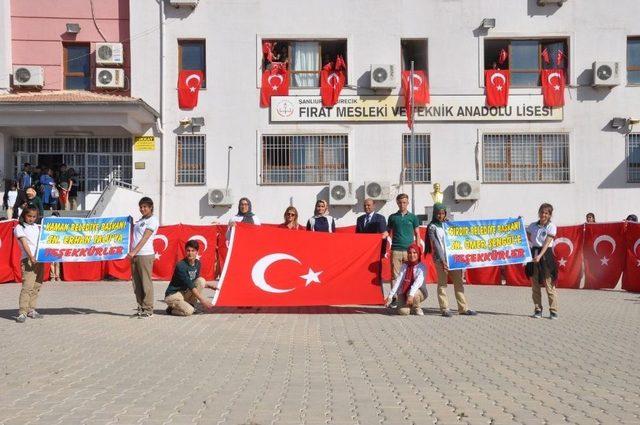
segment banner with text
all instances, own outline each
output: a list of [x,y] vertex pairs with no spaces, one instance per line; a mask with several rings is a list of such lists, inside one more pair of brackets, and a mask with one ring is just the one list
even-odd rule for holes
[[444,222],[446,252],[448,265],[451,270],[527,263],[532,260],[524,224],[521,218],[464,221]]
[[[403,96],[340,96],[337,104],[331,108],[323,107],[321,96],[275,96],[271,98],[270,118],[272,122],[406,122],[406,110]],[[487,107],[485,96],[453,96],[431,95],[430,105],[415,107],[414,122],[441,121],[561,121],[563,117],[563,110],[560,106],[555,108],[543,106],[542,95],[522,95],[510,96],[508,106],[500,107]]]
[[130,217],[97,218],[77,218],[47,217],[43,219],[36,257],[38,262],[87,262],[111,260],[117,260],[126,257],[129,251],[130,231]]

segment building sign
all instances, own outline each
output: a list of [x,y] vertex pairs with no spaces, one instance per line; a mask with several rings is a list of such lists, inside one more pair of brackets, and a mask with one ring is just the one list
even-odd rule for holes
[[[337,104],[332,108],[322,107],[321,96],[274,96],[271,100],[270,118],[272,122],[406,122],[406,113],[403,96],[341,96]],[[424,107],[417,107],[415,111],[415,121],[420,122],[447,121],[561,121],[563,117],[563,109],[543,106],[542,95],[509,96],[509,107],[486,107],[486,96],[448,96],[432,95],[430,104]]]
[[155,136],[136,136],[134,139],[134,145],[133,147],[134,151],[151,151],[155,150]]

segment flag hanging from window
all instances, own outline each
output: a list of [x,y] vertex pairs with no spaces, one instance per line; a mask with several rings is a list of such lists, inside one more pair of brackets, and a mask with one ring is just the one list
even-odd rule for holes
[[417,71],[413,70],[413,75],[411,71],[402,71],[402,91],[404,96],[408,127],[412,129],[413,125],[412,109],[411,100],[411,80],[413,80],[413,105],[418,106],[426,106],[430,101],[430,96],[427,76],[424,71],[419,70]]
[[565,77],[564,70],[560,69],[543,69],[541,72],[542,91],[543,95],[544,105],[550,107],[557,107],[564,106]]
[[179,107],[182,109],[192,109],[198,105],[198,97],[199,91],[202,85],[203,75],[202,71],[196,70],[183,70],[179,72],[178,89],[178,95]]
[[333,107],[338,101],[341,91],[345,84],[346,80],[346,65],[341,55],[338,55],[335,61],[329,63],[324,66],[320,73],[321,83],[320,91],[322,100],[322,105],[325,107]]
[[487,106],[498,107],[507,106],[509,93],[510,81],[510,72],[507,70],[485,70],[485,77],[486,101]]
[[285,64],[277,62],[273,62],[269,68],[263,71],[262,80],[260,104],[261,107],[269,107],[271,104],[271,96],[287,96],[289,93],[289,74]]

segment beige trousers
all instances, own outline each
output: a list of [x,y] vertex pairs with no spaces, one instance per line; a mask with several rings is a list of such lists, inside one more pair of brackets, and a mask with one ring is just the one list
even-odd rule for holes
[[43,281],[44,263],[32,263],[27,257],[21,261],[22,277],[22,286],[19,297],[19,314],[26,314],[30,311],[35,309],[38,296]]
[[[191,289],[182,291],[166,296],[165,301],[169,308],[171,306],[171,314],[178,316],[189,316],[193,314],[195,310],[194,306],[197,300],[197,299]],[[205,283],[204,278],[200,277],[195,280],[196,289],[199,291],[203,290]]]
[[468,309],[467,302],[464,293],[464,288],[462,278],[462,270],[451,270],[449,271],[445,270],[442,262],[438,261],[435,262],[438,278],[438,299],[440,310],[443,311],[448,310],[449,307],[447,295],[446,291],[448,282],[448,277],[450,276],[454,285],[454,291],[457,303],[459,313],[465,313]]
[[138,256],[133,257],[131,264],[132,279],[133,287],[139,310],[148,313],[153,313],[153,306],[154,300],[152,274],[152,269],[155,256],[153,255]]
[[[555,285],[550,277],[545,279],[540,279],[537,267],[534,267],[533,275],[530,279],[532,286],[532,295],[534,306],[536,311],[542,311],[542,298],[541,289],[543,284],[547,291],[550,312],[557,312],[558,308],[557,301],[557,294]],[[543,282],[539,281],[543,280]]]
[[400,294],[398,296],[398,306],[396,310],[396,314],[405,316],[415,312],[421,308],[421,303],[425,300],[424,295],[422,291],[418,290],[415,295],[413,299],[413,303],[410,305],[406,304],[407,296]]
[[402,251],[391,251],[392,278],[392,286],[400,272],[403,262],[407,261],[408,255],[406,250]]

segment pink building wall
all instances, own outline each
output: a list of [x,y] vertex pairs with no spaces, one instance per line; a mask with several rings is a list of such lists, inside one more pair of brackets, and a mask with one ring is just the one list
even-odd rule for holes
[[[124,66],[127,82],[124,89],[114,92],[120,94],[128,94],[130,90],[129,0],[93,0],[95,23],[92,17],[90,0],[11,0],[12,59],[13,65],[38,65],[44,67],[45,81],[44,90],[62,90],[64,82],[63,53],[63,43],[90,43],[92,78],[92,88],[95,89],[95,43],[104,42],[120,42],[124,44]],[[66,34],[66,23],[79,23],[81,28],[78,34]],[[96,24],[106,39],[105,41],[96,28]]]

